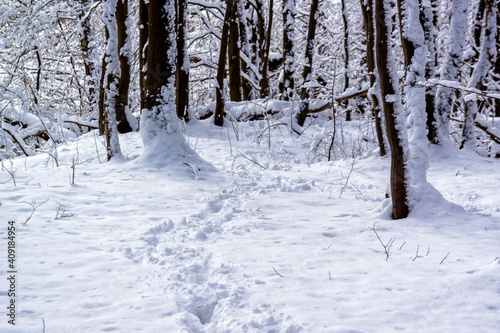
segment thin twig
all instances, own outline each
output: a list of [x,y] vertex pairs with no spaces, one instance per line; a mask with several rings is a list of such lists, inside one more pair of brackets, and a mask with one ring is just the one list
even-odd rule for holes
[[340,199],[343,192],[348,184],[350,177],[354,167],[355,161],[355,159],[353,159],[352,163],[351,168],[348,175],[345,183],[341,190],[339,195],[339,199]]
[[386,255],[386,262],[389,258],[390,254],[390,249],[396,239],[395,238],[391,238],[387,243],[388,244],[384,244],[375,228],[375,224],[374,223],[373,227],[369,227],[369,229],[373,230],[376,235],[376,236],[383,247]]
[[446,260],[450,253],[449,251],[448,254],[444,257],[440,263],[441,264]]
[[238,153],[240,153],[242,157],[243,157],[248,160],[254,163],[262,168],[264,169],[262,170],[264,170],[268,169],[257,162],[249,158],[242,153],[238,150]]
[[24,202],[32,206],[32,211],[30,215],[26,220],[24,223],[24,224],[28,224],[27,223],[32,217],[37,208],[41,206],[50,200],[48,198],[46,201],[40,204],[36,205],[36,202],[32,201],[31,203],[27,202]]
[[422,258],[424,256],[419,255],[419,245],[417,245],[417,248],[415,256],[412,261],[414,261],[418,258]]
[[273,266],[273,269],[276,273],[277,275],[283,278],[285,276],[281,275]]
[[6,168],[3,162],[3,161],[0,160],[1,164],[2,164],[2,168],[6,170],[9,174],[10,175],[12,180],[13,180],[14,186],[17,187],[16,181],[14,175],[15,171],[13,172],[12,172]]

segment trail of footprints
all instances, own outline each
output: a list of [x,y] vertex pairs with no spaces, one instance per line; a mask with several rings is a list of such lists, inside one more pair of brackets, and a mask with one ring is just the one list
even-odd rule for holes
[[207,199],[205,207],[200,213],[182,219],[175,224],[172,220],[164,221],[146,231],[134,248],[129,246],[121,249],[128,258],[137,263],[153,265],[160,273],[150,278],[157,279],[160,275],[163,281],[155,281],[156,285],[160,284],[166,295],[174,295],[181,315],[180,322],[189,332],[278,332],[294,333],[302,331],[301,327],[293,323],[292,319],[275,310],[268,304],[249,304],[248,289],[244,286],[245,280],[236,275],[236,268],[230,263],[218,262],[216,254],[212,254],[203,247],[204,241],[209,240],[212,234],[224,234],[236,232],[230,221],[243,218],[245,211],[242,207],[242,198],[257,190],[258,185],[254,183],[245,187],[235,183],[230,190],[222,189],[219,194]]

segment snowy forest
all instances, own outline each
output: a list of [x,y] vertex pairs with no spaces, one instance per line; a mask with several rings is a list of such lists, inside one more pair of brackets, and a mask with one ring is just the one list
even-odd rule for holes
[[2,307],[7,310],[0,324],[1,332],[287,332],[496,332],[500,326],[500,207],[498,200],[500,144],[500,2],[493,0],[187,0],[0,0],[0,182],[1,248],[4,264],[0,264]]

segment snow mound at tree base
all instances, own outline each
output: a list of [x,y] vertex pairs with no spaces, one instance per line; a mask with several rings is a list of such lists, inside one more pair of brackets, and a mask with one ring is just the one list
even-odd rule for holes
[[190,146],[187,142],[183,134],[179,133],[175,133],[169,134],[165,133],[157,136],[145,145],[143,152],[134,162],[141,166],[158,169],[167,170],[179,175],[187,175],[196,179],[203,178],[208,175],[217,173],[217,169],[211,164],[200,157]]

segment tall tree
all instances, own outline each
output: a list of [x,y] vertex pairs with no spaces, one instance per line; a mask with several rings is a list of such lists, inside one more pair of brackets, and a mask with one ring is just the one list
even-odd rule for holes
[[187,48],[186,20],[187,2],[186,0],[177,0],[176,30],[177,34],[177,42],[176,81],[176,98],[177,116],[182,119],[188,120],[189,94],[189,77],[190,63]]
[[[344,37],[343,39],[344,47],[344,92],[349,88],[349,42],[348,19],[348,12],[346,9],[345,0],[341,0],[341,5],[342,17]],[[346,121],[351,121],[351,112],[349,108],[349,101],[347,100],[345,101],[346,113]]]
[[226,71],[225,69],[226,65],[227,45],[228,35],[231,16],[231,12],[234,5],[234,0],[227,0],[225,16],[222,31],[221,42],[220,47],[217,74],[216,101],[216,106],[214,114],[214,124],[218,126],[223,126],[224,116],[225,101],[223,91],[224,93],[224,79]]
[[[494,0],[484,0],[485,4],[484,10],[485,12],[484,19],[484,35],[480,54],[477,62],[474,68],[472,75],[468,84],[469,89],[470,88],[480,89],[483,81],[486,77],[491,67],[497,56],[496,38],[497,32],[497,8]],[[460,148],[468,147],[471,149],[475,146],[474,127],[474,123],[478,108],[476,100],[468,100],[465,102],[464,115],[464,122],[462,140]]]
[[419,0],[397,0],[400,28],[401,42],[404,53],[405,79],[403,94],[404,111],[407,117],[406,126],[410,138],[409,143],[410,154],[406,163],[410,169],[412,185],[414,188],[411,192],[410,202],[414,200],[419,200],[418,196],[423,192],[423,188],[427,183],[426,172],[429,164],[428,160],[427,119],[425,100],[425,88],[419,85],[419,82],[425,81],[425,67],[427,55],[427,48],[424,41],[424,31],[420,22],[420,11]]
[[129,118],[133,119],[127,115],[129,112],[128,102],[130,81],[130,44],[128,40],[127,26],[126,22],[128,15],[128,0],[118,0],[116,6],[116,12],[115,16],[117,29],[117,51],[118,53],[120,70],[118,76],[116,103],[115,108],[118,132],[123,133],[131,132],[132,128],[129,122]]
[[375,126],[380,155],[385,157],[386,153],[386,145],[385,145],[380,106],[380,93],[377,81],[377,75],[376,71],[374,50],[375,44],[375,36],[373,16],[373,0],[360,0],[363,18],[363,25],[366,37],[366,59],[369,77],[370,79],[370,94],[372,102],[372,114],[375,121]]
[[[436,36],[437,16],[435,13],[436,7],[436,0],[431,0],[429,1],[422,1],[421,6],[420,21],[424,31],[424,41],[427,48],[427,59],[425,67],[425,79],[428,80],[436,77],[438,62],[436,42]],[[436,88],[431,86],[426,88],[425,93],[425,101],[427,117],[428,140],[431,142],[437,142],[437,127],[435,113],[435,102]]]
[[283,22],[283,80],[280,86],[280,90],[283,100],[288,101],[293,98],[294,84],[294,79],[293,75],[295,70],[295,48],[294,43],[295,33],[294,29],[295,21],[295,16],[297,12],[295,5],[295,0],[283,0],[282,4]]
[[[467,23],[468,0],[453,0],[451,6],[450,12],[451,16],[449,32],[448,50],[445,61],[441,69],[441,80],[452,81],[458,81],[465,42]],[[436,109],[435,109],[438,134],[434,143],[443,144],[448,141],[449,131],[449,120],[454,98],[454,93],[453,89],[445,87],[438,87],[436,95]]]
[[242,0],[235,0],[233,6],[227,6],[226,10],[229,11],[230,20],[229,24],[228,45],[228,57],[229,79],[229,92],[231,101],[241,101],[241,78],[240,55],[240,46],[238,16],[238,3]]
[[239,0],[237,3],[237,15],[239,27],[239,35],[240,39],[241,51],[239,57],[241,60],[242,100],[248,100],[252,98],[253,89],[251,82],[255,76],[250,69],[252,56],[251,53],[251,48],[248,35],[248,23],[247,6],[250,6],[249,1]]
[[139,0],[139,65],[139,79],[140,101],[141,99],[140,105],[141,113],[145,106],[145,102],[146,98],[145,93],[146,92],[145,85],[147,55],[148,25],[149,27],[148,18],[148,6],[145,0]]
[[266,35],[265,39],[261,39],[262,46],[261,53],[261,59],[262,63],[261,68],[261,80],[260,84],[261,90],[261,98],[265,98],[269,96],[270,92],[268,77],[269,60],[269,56],[271,41],[271,37],[273,17],[273,12],[274,0],[269,0],[268,24],[267,27]]
[[[175,63],[177,54],[175,26],[175,0],[150,0],[148,4],[148,38],[147,69],[145,84],[146,91],[143,111],[141,119],[141,136],[146,147],[160,145],[152,148],[165,149],[166,144],[174,145],[174,136],[178,138],[177,143],[183,139],[176,111],[175,98],[176,94],[175,83],[176,67]],[[169,137],[173,142],[167,142]]]
[[117,2],[121,0],[107,0],[103,6],[103,20],[106,27],[107,34],[106,61],[106,73],[104,79],[105,92],[104,105],[105,111],[104,116],[104,120],[107,148],[107,158],[110,160],[121,153],[118,136],[118,127],[116,113],[116,108],[118,103],[119,89],[118,89],[120,73],[120,63],[118,53],[119,48],[118,43],[118,34],[117,23],[115,19],[117,8]]
[[392,20],[390,16],[390,0],[375,0],[375,12],[377,16],[375,20],[376,32],[376,51],[377,65],[380,82],[381,93],[387,132],[391,153],[391,163],[390,184],[392,204],[392,215],[393,219],[397,219],[406,218],[409,213],[409,203],[408,198],[410,179],[410,175],[407,164],[409,151],[408,150],[408,141],[406,132],[404,112],[401,102],[401,97],[399,91],[399,80],[395,64],[395,60],[389,37],[392,33]]
[[304,67],[302,77],[301,100],[298,111],[296,116],[298,125],[303,126],[306,118],[309,111],[309,104],[310,92],[309,85],[312,80],[312,65],[315,42],[315,38],[317,19],[317,15],[319,0],[312,0],[311,5],[308,28],[308,33],[306,43],[306,49],[305,54]]

